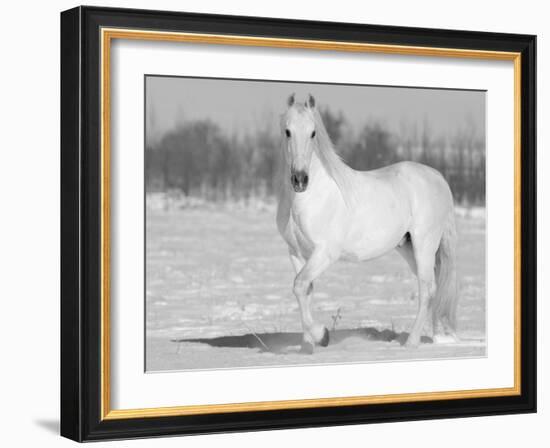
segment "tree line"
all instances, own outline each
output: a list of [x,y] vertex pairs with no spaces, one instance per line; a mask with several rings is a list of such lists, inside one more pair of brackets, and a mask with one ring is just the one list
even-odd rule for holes
[[[229,134],[214,122],[206,120],[184,122],[167,132],[154,143],[146,144],[145,157],[145,179],[147,192],[177,190],[188,196],[192,196],[214,201],[254,198],[267,198],[275,195],[277,188],[277,174],[281,149],[281,136],[277,127],[267,124],[243,135]],[[456,203],[471,205],[485,205],[485,142],[477,133],[473,124],[467,122],[451,136],[435,136],[430,130],[429,124],[425,123],[420,133],[416,128],[409,129],[405,126],[398,132],[392,132],[382,123],[374,121],[368,122],[357,132],[353,133],[344,115],[325,108],[321,112],[327,130],[340,155],[353,169],[364,170],[374,169],[403,160],[412,160],[431,166],[441,172],[450,184]]]

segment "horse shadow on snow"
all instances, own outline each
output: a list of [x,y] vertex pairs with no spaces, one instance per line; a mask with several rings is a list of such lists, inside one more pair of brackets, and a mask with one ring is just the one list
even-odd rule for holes
[[[269,352],[277,354],[282,354],[294,351],[295,347],[300,345],[302,341],[302,332],[272,332],[270,333],[250,333],[239,335],[224,336],[209,338],[197,338],[173,339],[172,342],[181,343],[195,343],[206,344],[212,347],[223,348],[242,348],[257,349],[262,352]],[[358,337],[367,341],[378,342],[397,342],[403,346],[410,334],[406,332],[398,332],[388,329],[379,330],[372,327],[363,327],[352,329],[338,329],[330,331],[330,346],[338,344],[346,339],[353,337]],[[433,339],[427,336],[421,336],[421,343],[432,343]]]

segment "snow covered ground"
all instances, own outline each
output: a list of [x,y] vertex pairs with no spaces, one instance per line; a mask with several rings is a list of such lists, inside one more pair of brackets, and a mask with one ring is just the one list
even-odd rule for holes
[[313,307],[315,317],[332,331],[328,348],[317,348],[313,356],[300,353],[301,330],[299,310],[291,289],[294,276],[285,245],[276,230],[273,205],[269,204],[237,204],[218,205],[199,203],[178,207],[165,207],[148,198],[146,230],[146,369],[152,371],[384,361],[486,356],[485,334],[485,215],[483,209],[457,209],[459,244],[459,301],[458,314],[460,343],[447,345],[432,344],[427,331],[422,344],[416,349],[408,349],[401,345],[416,316],[416,281],[403,260],[394,252],[373,261],[362,263],[339,262],[328,269],[316,283]]

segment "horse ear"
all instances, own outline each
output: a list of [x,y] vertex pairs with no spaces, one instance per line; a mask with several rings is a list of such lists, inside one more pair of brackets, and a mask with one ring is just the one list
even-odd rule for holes
[[307,104],[310,108],[314,108],[316,103],[315,99],[310,93],[308,99]]
[[294,104],[295,100],[295,93],[292,93],[289,97],[287,101],[288,108],[289,107],[290,107]]

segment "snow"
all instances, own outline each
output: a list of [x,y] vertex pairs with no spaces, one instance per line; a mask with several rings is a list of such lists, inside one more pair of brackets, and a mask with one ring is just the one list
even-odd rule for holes
[[301,327],[299,310],[292,292],[293,272],[285,244],[277,233],[272,205],[262,206],[194,204],[175,207],[158,206],[163,200],[147,197],[146,247],[146,366],[149,371],[224,368],[351,362],[373,362],[418,359],[472,357],[485,356],[485,211],[457,209],[457,223],[459,239],[458,269],[460,297],[458,311],[460,344],[432,344],[428,329],[418,349],[407,349],[401,345],[416,316],[416,280],[398,254],[393,252],[368,263],[340,262],[330,267],[315,284],[313,315],[331,330],[331,342],[327,348],[318,348],[313,355],[300,354]]

